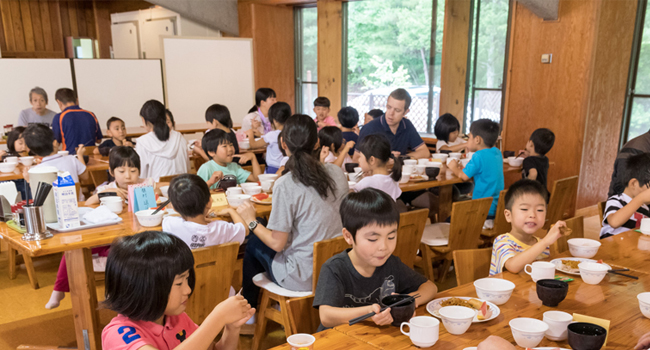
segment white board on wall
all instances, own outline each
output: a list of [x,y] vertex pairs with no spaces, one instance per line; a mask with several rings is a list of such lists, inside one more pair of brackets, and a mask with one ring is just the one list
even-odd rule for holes
[[20,111],[27,108],[31,108],[29,101],[29,91],[36,86],[43,88],[47,93],[49,102],[47,108],[57,113],[60,111],[54,97],[57,89],[62,88],[73,88],[70,59],[21,59],[5,58],[0,60],[0,125],[12,124],[16,127]]
[[165,71],[165,82],[168,107],[173,112],[177,123],[190,123],[205,122],[205,110],[211,105],[217,103],[227,106],[229,110],[234,124],[239,124],[248,111],[255,103],[254,96],[255,92],[254,83],[252,39],[234,38],[207,38],[163,37],[163,63]]
[[139,113],[142,106],[147,100],[154,99],[164,103],[163,85],[161,63],[160,59],[100,59],[84,60],[75,59],[74,63],[78,97],[81,108],[91,111],[95,114],[103,130],[106,130],[106,122],[110,117],[115,116],[123,120],[128,128],[142,125]]

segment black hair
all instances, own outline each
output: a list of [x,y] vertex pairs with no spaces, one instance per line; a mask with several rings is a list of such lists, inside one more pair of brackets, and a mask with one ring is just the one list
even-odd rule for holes
[[34,88],[30,90],[29,97],[30,102],[32,99],[32,95],[35,94],[41,95],[44,99],[46,104],[48,103],[48,96],[46,91],[42,88],[38,87],[34,87]]
[[625,167],[622,176],[622,188],[626,188],[631,180],[635,179],[639,182],[639,186],[644,186],[650,184],[650,153],[642,153],[630,157],[624,161]]
[[138,154],[134,148],[126,146],[115,146],[110,150],[109,155],[109,167],[111,172],[114,172],[115,168],[123,166],[134,167],[141,171],[141,163],[140,158]]
[[332,152],[337,155],[343,144],[343,138],[341,129],[337,127],[333,126],[326,126],[321,129],[318,133],[318,137],[321,147],[326,146],[331,148],[333,144]]
[[176,126],[174,117],[172,113],[169,109],[165,109],[166,117],[168,116],[172,124],[172,127],[175,128],[175,126]]
[[216,152],[220,144],[232,144],[232,142],[228,135],[224,130],[218,129],[214,129],[205,134],[202,139],[201,145],[205,153],[208,154],[208,152]]
[[328,192],[335,193],[336,184],[319,160],[312,155],[315,146],[318,139],[317,134],[317,128],[312,118],[303,114],[296,114],[289,118],[285,124],[282,133],[282,140],[287,146],[291,155],[285,166],[283,175],[290,171],[294,180],[308,187],[313,187],[322,198],[328,197]]
[[114,122],[120,122],[124,123],[125,122],[121,119],[117,117],[114,116],[110,118],[107,121],[106,126],[107,124],[107,129],[110,129],[111,124]]
[[534,146],[535,152],[541,155],[544,155],[550,151],[554,144],[555,139],[555,135],[550,129],[544,128],[539,128],[534,131],[531,135],[530,139]]
[[156,100],[148,100],[142,107],[140,111],[140,115],[144,118],[145,121],[153,125],[153,129],[156,136],[158,140],[162,141],[166,141],[169,139],[170,131],[169,127],[166,122],[166,110],[163,104]]
[[280,125],[284,125],[286,121],[291,115],[291,107],[285,102],[277,102],[270,107],[268,114],[269,121],[272,123],[275,121]]
[[512,210],[515,200],[516,200],[526,194],[535,194],[539,195],[544,199],[544,203],[548,203],[548,192],[546,188],[539,182],[535,180],[526,179],[522,179],[517,181],[512,185],[511,185],[506,193],[504,201],[505,201],[505,209]]
[[349,106],[343,108],[338,112],[337,116],[340,123],[342,127],[349,128],[353,128],[358,124],[359,120],[359,116],[358,111],[354,108]]
[[176,236],[161,231],[145,231],[134,235],[121,238],[112,244],[107,260],[105,272],[105,300],[102,304],[107,308],[136,321],[154,321],[163,316],[166,308],[175,277],[189,270],[188,284],[193,292],[195,284],[194,258],[188,245]]
[[460,131],[460,123],[456,117],[449,113],[445,113],[437,119],[434,129],[435,134],[437,139],[445,142],[449,142],[449,134],[456,131]]
[[490,148],[494,146],[498,138],[500,130],[499,124],[489,119],[480,119],[473,122],[470,126],[470,133],[475,137],[480,136],[487,147]]
[[389,97],[391,97],[396,100],[405,101],[404,110],[406,112],[409,108],[412,100],[410,95],[407,90],[406,90],[402,88],[398,88],[390,93]]
[[257,108],[254,108],[256,107],[260,107],[261,106],[261,102],[266,100],[269,98],[277,98],[276,94],[274,90],[270,88],[260,88],[256,91],[255,96],[255,105],[256,106],[252,108],[251,107],[251,112],[257,110]]
[[358,192],[350,192],[343,200],[339,209],[343,228],[349,231],[355,241],[357,231],[366,226],[374,224],[383,227],[394,225],[399,226],[400,215],[395,202],[390,195],[378,189],[367,187]]
[[211,123],[215,120],[221,124],[229,129],[232,129],[233,124],[229,110],[226,106],[219,104],[214,104],[207,108],[205,115],[205,120]]
[[55,100],[56,100],[64,104],[71,103],[76,103],[77,99],[76,93],[71,89],[67,88],[61,88],[56,91],[55,96]]
[[373,109],[369,111],[366,113],[373,117],[373,119],[376,119],[381,117],[384,113],[382,110],[378,109]]
[[21,126],[17,127],[16,127],[8,134],[7,143],[7,155],[9,156],[14,155],[18,155],[18,153],[15,149],[15,142],[20,139],[23,135],[26,128]]
[[30,151],[39,156],[43,157],[51,155],[54,150],[53,141],[54,143],[54,135],[51,129],[44,124],[31,124],[24,130],[23,135],[26,144]]
[[169,187],[169,196],[174,209],[184,218],[190,218],[199,216],[204,214],[205,209],[209,202],[211,197],[209,188],[206,182],[199,176],[192,174],[182,174],[171,180]]
[[323,107],[330,108],[330,100],[326,97],[320,96],[316,98],[313,103],[314,105],[314,107]]
[[364,155],[367,161],[369,161],[370,157],[374,157],[381,163],[380,166],[387,163],[391,157],[394,161],[391,177],[394,181],[400,181],[402,174],[402,161],[401,157],[396,157],[392,154],[389,140],[383,134],[372,134],[363,138],[363,140],[357,145],[356,149]]
[[283,131],[282,129],[278,135],[278,145],[281,152],[284,158],[285,157],[287,156],[286,152],[282,146],[281,141],[283,140],[284,136],[284,128]]

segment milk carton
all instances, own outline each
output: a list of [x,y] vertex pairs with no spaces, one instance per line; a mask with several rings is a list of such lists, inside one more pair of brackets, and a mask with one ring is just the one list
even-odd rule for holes
[[74,181],[69,172],[58,172],[57,180],[53,182],[53,189],[57,216],[59,228],[64,229],[72,228],[80,226],[78,207],[77,201],[78,199]]

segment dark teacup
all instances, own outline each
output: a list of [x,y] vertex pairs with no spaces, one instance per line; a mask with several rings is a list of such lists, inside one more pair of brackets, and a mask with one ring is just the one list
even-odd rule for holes
[[235,176],[231,175],[225,175],[221,180],[220,185],[219,183],[219,188],[223,189],[224,191],[231,187],[236,187],[237,185],[237,180]]
[[582,322],[568,324],[568,342],[572,349],[577,350],[598,350],[602,348],[606,339],[607,334],[607,330],[600,326],[594,324]]
[[542,301],[543,305],[551,307],[556,307],[560,302],[564,300],[567,294],[568,290],[568,284],[562,281],[551,279],[543,279],[536,282],[537,288],[537,292],[538,298]]
[[504,151],[503,154],[504,158],[513,157],[515,156],[515,151]]
[[439,174],[440,172],[440,168],[438,167],[426,167],[425,170],[426,175],[428,176],[430,180],[432,180],[436,178]]
[[[392,325],[398,327],[404,322],[408,321],[413,317],[415,310],[415,300],[413,299],[411,301],[392,308],[390,312],[393,319]],[[407,298],[412,298],[410,295],[404,294],[397,294],[384,297],[381,301],[381,307],[384,308]]]
[[345,167],[346,172],[350,173],[354,173],[354,169],[355,167],[359,167],[359,164],[357,163],[347,163],[346,162]]

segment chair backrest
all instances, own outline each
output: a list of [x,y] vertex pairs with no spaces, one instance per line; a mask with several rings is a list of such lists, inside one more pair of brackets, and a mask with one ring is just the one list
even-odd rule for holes
[[482,228],[487,217],[493,198],[487,197],[473,200],[457,202],[453,203],[449,235],[449,247],[451,251],[461,249],[473,249],[478,248],[479,241],[479,237],[482,231]]
[[494,230],[497,234],[501,234],[506,233],[511,231],[511,224],[506,220],[505,215],[505,196],[508,190],[502,190],[499,195],[499,198],[497,206],[496,215],[494,222]]
[[599,222],[602,228],[602,224],[604,219],[604,214],[606,207],[606,201],[603,201],[598,203],[598,209],[600,222]]
[[565,212],[571,208],[567,207],[571,204],[571,198],[577,194],[578,176],[573,176],[567,178],[561,179],[554,182],[548,207],[546,217],[546,221],[544,228],[548,230],[549,226],[562,219]]
[[466,249],[453,251],[453,257],[455,268],[457,283],[458,286],[472,282],[477,279],[489,276],[490,265],[491,263],[492,248],[483,248],[481,249]]
[[316,332],[320,324],[319,310],[313,307],[314,295],[296,298],[288,298],[286,302],[287,304],[287,311],[289,316],[290,330],[292,334],[301,333],[312,334]]
[[171,182],[172,179],[180,175],[181,174],[177,174],[175,175],[161,176],[158,182],[167,182],[167,183]]
[[400,221],[397,233],[397,238],[396,247],[392,255],[399,257],[402,262],[409,267],[413,268],[414,262],[419,248],[423,233],[429,213],[429,209],[422,209],[406,212],[400,214]]
[[579,216],[571,218],[565,221],[567,225],[572,231],[571,235],[567,236],[560,237],[554,244],[552,248],[552,254],[558,254],[566,251],[569,249],[567,241],[572,238],[584,238],[584,220],[583,216]]
[[320,272],[322,266],[328,259],[350,247],[343,237],[343,235],[335,238],[314,243],[313,264],[312,289],[315,292]]
[[218,304],[228,298],[232,282],[239,246],[238,241],[219,245],[196,249],[192,251],[194,258],[194,267],[196,279],[195,287],[192,296],[189,298],[186,312],[195,323],[201,324],[214,308]]

